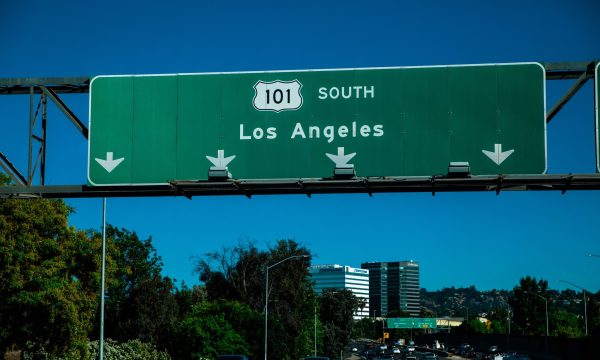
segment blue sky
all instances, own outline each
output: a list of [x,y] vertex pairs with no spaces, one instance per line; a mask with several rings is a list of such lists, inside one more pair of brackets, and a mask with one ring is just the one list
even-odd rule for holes
[[[4,29],[0,33],[0,78],[78,76],[129,74],[311,69],[550,61],[584,61],[600,58],[600,24],[597,20],[600,4],[596,1],[316,1],[293,2],[247,1],[7,1],[0,3]],[[163,273],[192,285],[199,282],[193,273],[194,257],[248,240],[263,248],[281,238],[292,238],[308,246],[315,255],[315,263],[335,263],[357,266],[366,261],[416,260],[421,263],[421,286],[428,289],[474,285],[480,289],[511,288],[526,274],[549,280],[551,288],[566,288],[558,279],[568,280],[594,291],[600,290],[600,259],[585,257],[589,253],[600,254],[598,233],[600,192],[569,192],[563,195],[558,192],[449,193],[396,194],[348,195],[225,197],[108,199],[108,222],[136,231],[143,237],[150,236],[165,264]],[[548,173],[595,173],[593,87],[590,81],[548,126]],[[54,107],[49,105],[49,136],[46,184],[82,184],[86,182],[87,143]],[[4,96],[0,98],[0,148],[21,170],[26,171],[28,96]],[[67,200],[77,210],[70,220],[78,229],[101,227],[101,199]],[[79,117],[88,121],[88,95],[62,96]],[[547,108],[571,85],[567,82],[547,82]]]

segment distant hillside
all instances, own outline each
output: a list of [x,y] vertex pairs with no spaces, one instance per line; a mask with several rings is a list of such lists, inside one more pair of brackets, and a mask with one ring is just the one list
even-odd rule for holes
[[[469,316],[484,316],[497,309],[507,307],[507,302],[512,290],[501,290],[479,291],[473,286],[466,288],[456,288],[452,287],[434,291],[429,291],[423,288],[421,290],[421,303],[424,313],[428,313],[433,316],[442,317],[447,316],[466,317],[468,308]],[[571,313],[581,313],[582,304],[582,296],[581,292],[578,293],[570,289],[561,291],[553,290],[548,291],[551,304],[555,309],[559,309],[567,311]],[[587,293],[588,298],[600,301],[600,290],[596,293]]]
[[447,316],[466,317],[468,308],[469,316],[474,316],[487,314],[498,308],[506,307],[508,298],[510,291],[506,290],[501,290],[479,291],[473,286],[466,288],[446,288],[436,291],[427,291],[425,288],[421,289],[421,305],[425,312],[433,313],[434,316],[441,317]]

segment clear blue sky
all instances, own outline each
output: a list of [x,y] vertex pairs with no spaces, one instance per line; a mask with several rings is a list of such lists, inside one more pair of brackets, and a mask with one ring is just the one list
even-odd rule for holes
[[[600,5],[596,0],[550,1],[196,1],[7,1],[1,1],[2,27],[0,34],[0,78],[133,74],[341,68],[546,61],[585,61],[600,58]],[[239,240],[252,240],[261,248],[281,238],[292,238],[308,246],[315,256],[315,263],[336,263],[359,267],[363,261],[415,260],[421,264],[421,286],[428,289],[474,285],[479,289],[512,288],[526,274],[549,280],[551,288],[566,288],[558,279],[574,282],[592,291],[600,290],[600,259],[585,257],[589,253],[600,254],[598,205],[600,192],[529,192],[477,193],[401,194],[297,196],[222,197],[108,199],[108,222],[153,237],[153,243],[164,260],[164,274],[197,285],[197,276],[192,273],[195,256],[236,244]],[[548,173],[595,173],[593,87],[590,81],[548,126]],[[47,185],[86,183],[87,143],[58,111],[50,104]],[[28,96],[1,96],[0,101],[0,148],[22,171],[26,172]],[[67,200],[76,210],[70,221],[76,228],[101,228],[101,199]],[[84,121],[88,121],[88,95],[70,95],[62,98]],[[547,82],[548,109],[571,84],[567,82]]]

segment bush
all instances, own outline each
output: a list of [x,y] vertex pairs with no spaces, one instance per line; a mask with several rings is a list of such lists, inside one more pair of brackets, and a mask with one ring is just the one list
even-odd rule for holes
[[[151,344],[142,342],[139,340],[131,340],[124,343],[118,343],[113,340],[107,339],[104,343],[104,360],[172,360],[167,352],[157,350],[155,346]],[[62,356],[51,355],[46,349],[49,344],[44,345],[37,343],[28,342],[23,355],[23,360],[79,360],[83,359],[94,360],[99,358],[99,341],[93,341],[87,343],[87,351],[84,355],[73,351]]]
[[[170,355],[165,351],[158,351],[155,346],[151,344],[142,342],[139,340],[130,340],[124,343],[118,343],[115,341],[108,339],[104,341],[104,360],[171,360]],[[99,355],[99,341],[92,341],[88,346],[91,359],[97,359]]]

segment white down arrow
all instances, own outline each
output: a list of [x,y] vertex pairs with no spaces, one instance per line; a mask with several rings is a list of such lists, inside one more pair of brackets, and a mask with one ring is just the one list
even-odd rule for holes
[[482,150],[482,152],[498,165],[502,164],[515,150],[513,149],[506,151],[502,151],[502,145],[500,144],[495,144],[495,151],[493,152],[485,150]]

